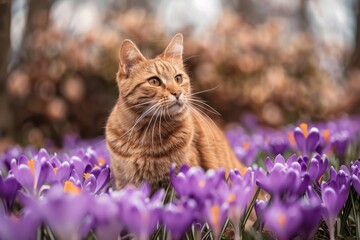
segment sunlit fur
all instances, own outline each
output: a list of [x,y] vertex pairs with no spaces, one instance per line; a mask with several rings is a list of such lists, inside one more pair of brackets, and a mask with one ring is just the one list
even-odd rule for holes
[[[145,59],[131,41],[125,40],[120,51],[120,59],[119,70],[116,77],[119,90],[119,98],[109,117],[106,127],[106,139],[111,158],[112,172],[116,181],[116,186],[120,188],[129,183],[137,185],[144,181],[150,183],[153,189],[167,185],[169,181],[169,174],[170,166],[174,163],[179,167],[184,164],[191,166],[200,166],[206,169],[214,169],[223,167],[227,170],[237,168],[243,173],[245,170],[233,153],[223,133],[203,111],[208,106],[195,98],[191,92],[189,76],[185,72],[182,57],[182,35],[177,34],[163,53],[153,59]],[[147,80],[153,77],[159,78],[161,82],[160,86],[151,85]],[[175,80],[175,76],[181,74],[183,81],[179,85]],[[178,102],[175,98],[174,92],[181,92]]]

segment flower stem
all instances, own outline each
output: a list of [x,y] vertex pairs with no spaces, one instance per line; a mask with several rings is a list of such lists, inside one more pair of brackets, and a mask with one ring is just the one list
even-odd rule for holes
[[329,227],[330,240],[335,240],[335,229],[333,224],[332,223]]
[[[350,197],[351,199],[353,212],[355,221],[356,237],[357,240],[360,240],[360,215],[358,213],[358,209],[356,209],[355,201],[354,200],[354,194],[351,194],[355,191],[354,190],[350,192]],[[357,200],[357,196],[355,192],[356,199],[355,200]]]

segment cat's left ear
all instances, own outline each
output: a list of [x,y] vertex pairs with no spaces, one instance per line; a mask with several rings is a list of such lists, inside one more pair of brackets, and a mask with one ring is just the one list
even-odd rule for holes
[[182,64],[183,58],[182,59],[183,51],[183,36],[181,33],[177,33],[173,38],[165,50],[162,54],[162,55],[164,58],[168,58],[176,61],[180,61]]

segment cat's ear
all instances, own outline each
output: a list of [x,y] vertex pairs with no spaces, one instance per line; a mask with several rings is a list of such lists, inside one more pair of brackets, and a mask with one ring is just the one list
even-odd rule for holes
[[133,42],[127,39],[125,40],[124,40],[119,51],[119,62],[120,60],[119,66],[123,72],[124,74],[128,75],[131,68],[138,63],[144,60],[145,60],[145,58]]
[[180,61],[181,61],[182,64],[183,58],[182,59],[183,51],[183,36],[181,33],[177,33],[173,38],[165,50],[162,55],[165,58],[169,58],[173,60]]

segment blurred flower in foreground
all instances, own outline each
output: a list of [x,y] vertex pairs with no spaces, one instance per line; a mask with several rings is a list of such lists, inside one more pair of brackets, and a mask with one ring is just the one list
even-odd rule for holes
[[231,182],[230,191],[227,199],[229,206],[229,217],[233,224],[235,229],[235,234],[240,235],[240,221],[250,200],[253,197],[255,189],[255,174],[252,169],[248,169],[248,170],[243,177],[237,170],[230,171],[230,178]]
[[300,204],[299,205],[301,211],[302,217],[302,221],[299,227],[298,233],[301,238],[302,239],[306,240],[308,239],[312,239],[313,236],[321,222],[322,219],[321,208],[322,210],[321,201],[318,195],[312,186],[309,186],[305,196],[300,200]]
[[85,237],[81,235],[85,222],[87,214],[91,205],[91,200],[85,192],[81,192],[76,187],[71,184],[67,187],[65,183],[65,187],[63,188],[58,185],[50,189],[46,194],[38,200],[31,198],[25,198],[23,201],[25,205],[32,213],[39,216],[41,220],[47,224],[58,239],[67,240],[76,240]]
[[191,226],[194,220],[194,211],[196,211],[197,205],[196,201],[192,199],[187,200],[189,201],[184,201],[172,202],[164,206],[162,213],[162,221],[169,230],[171,235],[169,239],[177,240],[182,238],[185,233]]
[[17,198],[18,190],[22,189],[20,184],[19,184],[14,176],[15,175],[10,174],[3,180],[1,176],[1,171],[0,174],[0,196],[4,205],[5,209],[9,212],[11,212],[16,196]]
[[321,186],[322,206],[322,211],[324,219],[329,229],[330,235],[330,239],[335,239],[334,234],[335,228],[334,228],[336,218],[345,203],[347,199],[349,194],[350,184],[350,177],[348,169],[343,165],[338,173],[332,166],[330,169],[330,179],[326,182],[322,182]]
[[121,190],[119,193],[113,193],[119,195],[114,195],[117,199],[118,204],[120,204],[121,208],[121,217],[124,224],[128,230],[136,236],[136,239],[143,240],[149,239],[151,233],[155,230],[158,223],[161,217],[160,212],[164,195],[164,189],[157,191],[150,199],[150,190],[149,186],[145,184],[138,189],[131,186]]
[[40,222],[37,214],[31,213],[26,213],[20,217],[13,215],[7,216],[0,210],[0,239],[23,239],[34,240],[36,239],[37,229]]
[[275,233],[279,240],[284,240],[291,239],[296,236],[297,231],[300,225],[302,220],[302,216],[297,202],[286,204],[276,200],[270,204],[264,212],[264,217],[265,225]]

